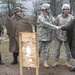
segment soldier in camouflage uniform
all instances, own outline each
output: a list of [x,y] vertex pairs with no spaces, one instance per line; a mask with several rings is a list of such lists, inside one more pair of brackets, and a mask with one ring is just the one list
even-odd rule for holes
[[[3,29],[1,21],[0,22],[0,36],[2,36],[4,32],[4,29]],[[2,62],[2,56],[0,51],[0,65],[1,65],[5,64]],[[0,39],[0,43],[1,45],[1,41]]]
[[2,61],[1,51],[0,54],[0,65],[3,65],[4,63]]
[[[70,67],[71,67],[70,63],[69,63],[71,56],[70,50],[67,38],[67,31],[63,31],[60,29],[61,30],[56,30],[56,44],[55,57],[55,63],[51,66],[57,66],[59,64],[58,59],[59,61],[60,52],[60,48],[63,42],[64,42],[64,43],[66,50],[66,61],[65,66]],[[62,14],[60,14],[56,17],[55,24],[58,26],[65,26],[75,18],[70,14],[69,15],[70,10],[70,6],[67,4],[63,4],[62,9]]]
[[44,51],[44,59],[45,59],[44,63],[44,67],[49,67],[49,64],[48,66],[47,61],[49,57],[50,43],[51,43],[53,30],[51,28],[55,29],[57,27],[51,23],[55,22],[54,21],[54,19],[50,13],[50,4],[44,3],[41,7],[42,12],[41,13],[38,17],[37,23],[38,25],[37,24],[37,29],[39,40],[39,57],[43,47]]

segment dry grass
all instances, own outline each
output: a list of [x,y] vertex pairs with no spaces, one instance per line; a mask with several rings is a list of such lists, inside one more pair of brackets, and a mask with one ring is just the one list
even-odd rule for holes
[[[1,54],[2,52],[3,61],[6,62],[11,62],[13,58],[12,57],[12,53],[9,52],[9,39],[3,41],[1,41],[0,50]],[[50,58],[49,58],[48,62],[50,65],[53,64],[54,60],[54,56],[55,48],[55,41],[53,40],[51,44],[50,54]],[[65,52],[65,48],[63,44],[61,47],[61,48],[60,52],[61,50],[60,55],[60,61],[59,59],[60,64],[64,64],[66,55]],[[41,56],[42,60],[41,58],[41,63],[43,63],[43,50]],[[5,37],[9,37],[6,35],[6,30],[5,28],[5,32],[3,36]],[[33,25],[33,31],[35,29]]]

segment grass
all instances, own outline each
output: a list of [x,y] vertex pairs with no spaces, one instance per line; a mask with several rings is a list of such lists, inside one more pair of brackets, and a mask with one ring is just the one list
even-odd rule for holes
[[[50,56],[48,62],[49,65],[52,65],[54,63],[55,59],[54,58],[55,47],[55,43],[54,39],[51,43],[51,45],[50,54],[49,52]],[[59,62],[61,65],[65,65],[64,64],[66,60],[66,51],[63,43],[60,50],[60,57]],[[41,64],[42,64],[44,60],[43,56],[43,52],[42,50],[41,57],[41,62],[42,60]]]
[[[11,62],[13,58],[12,57],[12,53],[9,52],[9,41],[1,41],[0,50],[1,54],[2,52],[3,61],[6,62]],[[54,61],[54,57],[55,47],[55,42],[54,39],[51,43],[50,56],[49,60],[48,61],[49,64],[52,65]],[[65,55],[66,57],[65,51],[66,53],[64,45],[62,44],[60,52],[60,61],[59,59],[60,64],[62,64],[63,65],[65,61]],[[43,50],[41,56],[42,60],[41,58],[41,63],[43,63]],[[6,34],[6,30],[3,36],[8,37]],[[33,29],[35,29],[34,26]]]

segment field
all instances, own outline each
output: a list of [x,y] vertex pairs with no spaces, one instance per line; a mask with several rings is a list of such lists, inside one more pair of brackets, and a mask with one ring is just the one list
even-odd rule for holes
[[[75,75],[75,72],[71,72],[68,70],[70,69],[64,66],[65,60],[65,55],[66,57],[65,53],[65,49],[63,45],[62,44],[61,50],[61,54],[59,62],[60,62],[60,65],[56,67],[52,67],[51,65],[53,64],[54,60],[54,55],[55,45],[54,47],[55,42],[53,41],[52,40],[50,54],[50,59],[49,57],[48,63],[50,67],[48,68],[44,68],[43,65],[43,50],[41,56],[39,60],[40,60],[39,63],[40,63],[39,66],[39,75]],[[11,65],[11,63],[13,59],[12,53],[9,52],[9,39],[2,41],[1,42],[0,47],[0,51],[2,55],[2,59],[5,64],[4,65],[0,65],[0,75],[20,75],[20,73],[19,64],[15,65]],[[29,68],[24,68],[24,75],[35,75],[35,70],[36,69],[32,68],[27,69]],[[75,62],[72,58],[71,60],[71,64],[74,65],[75,65]],[[19,56],[18,59],[19,61]],[[7,37],[6,35],[5,37]]]

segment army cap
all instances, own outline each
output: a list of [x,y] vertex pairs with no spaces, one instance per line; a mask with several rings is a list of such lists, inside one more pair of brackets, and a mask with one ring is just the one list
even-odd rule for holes
[[20,7],[16,7],[14,11],[14,13],[21,12],[22,12],[22,9]]
[[70,5],[68,4],[63,4],[62,9],[62,10],[67,9],[71,10],[70,9]]
[[42,10],[49,9],[50,8],[50,4],[46,3],[42,4],[41,8]]

